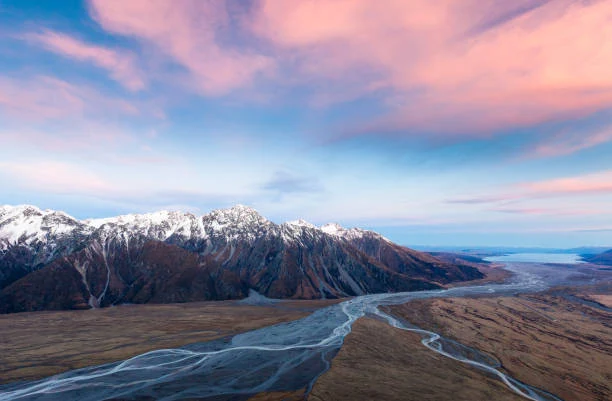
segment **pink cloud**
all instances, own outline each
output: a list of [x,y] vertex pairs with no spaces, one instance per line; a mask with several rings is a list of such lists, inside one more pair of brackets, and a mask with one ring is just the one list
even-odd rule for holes
[[143,74],[136,65],[136,60],[133,54],[125,51],[119,51],[96,45],[88,44],[68,35],[50,30],[45,30],[40,33],[32,33],[24,36],[29,40],[42,46],[48,50],[57,54],[80,61],[89,62],[99,67],[108,71],[113,79],[117,81],[130,90],[137,91],[143,89],[145,85]]
[[89,151],[98,154],[103,148],[105,151],[111,148],[134,141],[133,136],[118,128],[90,122],[79,122],[71,124],[71,128],[55,129],[11,129],[11,128],[0,130],[0,138],[2,138],[3,144],[8,147],[9,145],[21,147],[38,148],[46,151],[59,152],[78,152]]
[[612,142],[612,128],[606,128],[592,132],[565,131],[557,133],[548,138],[544,141],[536,145],[530,155],[537,157],[553,157],[567,155],[587,149],[592,148],[605,143]]
[[[505,204],[532,199],[550,198],[580,195],[612,195],[612,170],[608,170],[584,175],[531,182],[518,183],[489,193],[460,199],[448,199],[446,203],[471,205],[500,203]],[[512,213],[516,213],[541,212],[542,208],[509,208],[506,206],[490,210]]]
[[[0,129],[0,139],[5,148],[13,146],[65,152],[106,149],[133,142],[138,136],[145,137],[152,124],[158,123],[164,114],[151,102],[133,101],[106,95],[89,86],[70,83],[50,76],[35,76],[33,77],[0,77],[0,117],[3,123]],[[140,129],[129,128],[123,123],[140,120]]]
[[519,186],[528,192],[538,196],[552,196],[572,194],[612,194],[612,171],[604,171],[596,173],[573,177],[561,178],[531,183],[522,184]]
[[[66,82],[43,76],[30,80],[22,82],[18,82],[12,79],[0,78],[0,109],[6,114],[23,116],[37,118],[59,118],[69,115],[82,112],[85,106],[82,98],[74,93],[71,85]],[[37,80],[37,84],[33,83]]]
[[531,208],[527,207],[521,208],[513,208],[502,207],[496,208],[489,209],[492,211],[510,214],[533,216],[541,215],[564,216],[585,216],[607,214],[608,211],[586,209],[565,209],[543,208]]
[[516,199],[518,195],[502,194],[495,195],[489,195],[479,196],[464,198],[448,199],[445,203],[456,204],[462,204],[467,205],[482,204],[499,202],[506,201],[510,201]]
[[[350,135],[373,132],[413,131],[476,136],[485,136],[497,131],[546,122],[581,117],[612,106],[612,41],[604,39],[612,36],[612,3],[604,1],[573,2],[568,0],[519,0],[502,2],[495,0],[388,0],[382,4],[368,0],[259,0],[251,8],[232,1],[164,0],[89,0],[91,16],[108,32],[135,38],[147,48],[155,49],[186,71],[189,85],[205,95],[218,95],[254,86],[261,94],[267,91],[265,79],[273,78],[275,86],[307,86],[313,95],[308,104],[322,106],[374,95],[382,98],[387,111],[382,117],[366,124],[360,121],[348,130]],[[565,147],[538,150],[543,154],[567,153],[588,145],[569,140]]]
[[163,110],[153,102],[129,100],[121,97],[113,97],[100,92],[97,88],[86,85],[72,83],[50,76],[39,75],[41,76],[12,78],[6,77],[0,77],[0,114],[21,119],[27,121],[37,121],[50,120],[67,121],[71,118],[75,119],[80,118],[93,117],[108,120],[118,116],[133,117],[151,116],[157,119],[165,119]]
[[549,210],[541,208],[495,208],[490,210],[494,211],[512,214],[535,215],[550,214]]
[[44,161],[42,162],[17,163],[11,162],[0,162],[0,167],[2,171],[3,175],[25,187],[40,190],[50,191],[56,193],[98,193],[108,191],[114,191],[113,185],[95,173],[84,169],[83,166],[79,166],[67,163],[54,161]]
[[441,132],[480,133],[554,120],[581,116],[612,106],[612,74],[608,73],[612,60],[612,42],[604,39],[612,34],[612,3],[603,1],[584,2],[556,1],[519,1],[501,2],[492,0],[444,1],[386,1],[383,5],[368,0],[294,1],[262,1],[256,16],[250,23],[254,32],[276,45],[280,55],[294,59],[300,74],[325,80],[334,79],[360,81],[361,86],[386,87],[392,95],[389,114],[362,131],[415,128]]
[[224,1],[203,1],[191,0],[165,1],[133,0],[129,1],[115,0],[90,0],[90,9],[92,16],[102,27],[111,32],[136,38],[149,46],[159,50],[188,71],[191,83],[204,94],[213,95],[223,94],[236,89],[251,85],[257,76],[268,72],[274,67],[272,59],[244,48],[232,47],[230,38],[232,18]]

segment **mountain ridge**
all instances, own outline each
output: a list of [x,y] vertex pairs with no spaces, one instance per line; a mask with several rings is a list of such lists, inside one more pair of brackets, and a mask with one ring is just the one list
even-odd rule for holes
[[226,209],[217,209],[199,217],[191,213],[163,211],[139,215],[133,214],[101,219],[77,220],[64,213],[23,205],[0,207],[0,311],[9,312],[49,309],[77,309],[108,306],[120,303],[175,302],[243,298],[251,289],[269,297],[306,299],[360,295],[368,293],[438,288],[453,281],[481,278],[482,274],[473,267],[444,262],[426,254],[397,245],[375,232],[356,228],[346,229],[334,223],[318,227],[302,220],[276,224],[259,214],[255,209],[241,205]]

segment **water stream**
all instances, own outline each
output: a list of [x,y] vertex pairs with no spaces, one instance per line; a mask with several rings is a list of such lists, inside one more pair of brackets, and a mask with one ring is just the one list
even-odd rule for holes
[[411,300],[438,297],[455,297],[477,295],[502,295],[545,290],[552,282],[551,277],[560,280],[559,274],[534,265],[516,263],[507,266],[517,274],[509,283],[459,287],[440,290],[400,293],[364,295],[317,311],[305,318],[240,334],[228,339],[195,344],[180,348],[156,350],[119,362],[71,371],[36,381],[11,384],[0,387],[0,401],[17,400],[73,400],[88,401],[112,399],[165,400],[194,399],[245,399],[253,394],[265,391],[288,391],[311,387],[315,380],[329,368],[330,361],[340,348],[355,321],[366,314],[378,315],[394,327],[419,332],[423,337],[423,344],[433,351],[481,369],[498,377],[513,391],[529,400],[540,401],[560,400],[554,396],[519,382],[500,371],[494,359],[462,345],[442,338],[438,334],[409,326],[380,310],[379,306],[405,303]]

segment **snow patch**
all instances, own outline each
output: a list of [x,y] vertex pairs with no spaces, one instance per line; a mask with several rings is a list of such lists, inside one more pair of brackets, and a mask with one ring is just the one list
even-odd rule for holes
[[275,304],[282,301],[281,300],[268,298],[254,290],[255,289],[250,289],[249,292],[248,297],[237,302],[241,304],[254,305],[266,305]]
[[310,228],[314,229],[318,228],[315,225],[308,222],[302,219],[298,219],[298,220],[289,221],[284,224],[286,224],[291,226],[302,227]]

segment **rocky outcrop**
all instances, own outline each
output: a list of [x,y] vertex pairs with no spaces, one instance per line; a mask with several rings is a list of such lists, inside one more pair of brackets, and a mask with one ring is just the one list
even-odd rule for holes
[[44,268],[34,272],[10,285],[0,293],[0,312],[14,312],[40,310],[85,309],[127,303],[169,303],[242,298],[248,294],[248,288],[232,272],[219,268],[218,264],[206,262],[197,254],[159,241],[147,240],[129,248],[122,242],[110,241],[104,244],[94,241],[84,249],[69,256],[60,258]]

